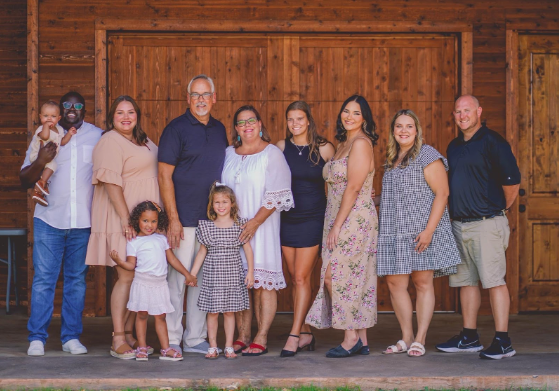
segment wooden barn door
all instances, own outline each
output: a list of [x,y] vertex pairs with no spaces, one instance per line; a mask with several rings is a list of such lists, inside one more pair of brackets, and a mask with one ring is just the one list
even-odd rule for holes
[[[422,122],[426,142],[444,153],[448,144],[456,134],[451,115],[454,98],[458,92],[456,37],[436,35],[327,36],[255,34],[163,34],[119,33],[109,37],[108,72],[109,80],[108,103],[121,94],[128,94],[138,101],[143,113],[143,127],[156,143],[167,122],[183,113],[187,107],[186,98],[188,81],[196,74],[205,73],[214,78],[218,100],[211,114],[224,123],[230,134],[233,113],[239,106],[249,103],[255,105],[261,114],[274,142],[285,137],[285,108],[293,101],[299,99],[306,100],[311,106],[320,131],[329,140],[334,141],[336,117],[344,100],[357,92],[367,98],[374,114],[380,139],[375,151],[375,162],[377,169],[375,188],[380,192],[389,124],[394,113],[401,108],[410,108],[418,114]],[[447,278],[436,279],[437,311],[455,311],[455,291],[449,288]],[[379,280],[378,297],[379,310],[391,310],[388,290],[383,280]],[[278,311],[292,311],[291,287],[280,292]],[[313,274],[313,287],[315,294],[319,285],[320,260]]]
[[520,45],[519,80],[519,164],[522,176],[520,195],[519,223],[520,247],[520,285],[519,306],[520,311],[540,311],[559,310],[559,130],[558,126],[559,118],[559,35],[520,35],[519,40]]

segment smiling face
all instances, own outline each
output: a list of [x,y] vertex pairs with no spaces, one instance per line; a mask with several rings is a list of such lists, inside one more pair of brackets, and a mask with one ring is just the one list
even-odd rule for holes
[[482,109],[474,99],[470,96],[461,96],[456,102],[453,114],[457,125],[465,133],[475,133],[481,126],[480,118],[481,118]]
[[232,204],[231,200],[227,194],[220,193],[216,193],[213,197],[213,204],[212,202],[213,209],[217,215],[217,216],[222,217],[231,216],[231,210]]
[[[216,94],[211,92],[211,85],[207,80],[203,79],[196,79],[191,85],[190,93],[187,97],[187,102],[189,103],[191,111],[194,112],[197,117],[202,117],[207,116],[210,112],[213,106],[216,102]],[[203,94],[207,94],[208,92],[213,94],[207,98],[203,98]],[[190,94],[198,94],[200,97],[192,98]]]
[[351,101],[346,105],[341,114],[341,120],[344,127],[348,132],[361,130],[364,122],[364,119],[362,114],[360,105],[356,101]]
[[[70,94],[62,101],[71,103],[73,105],[68,109],[62,108],[62,118],[65,123],[69,125],[76,125],[81,123],[84,119],[86,110],[85,109],[85,101],[81,98],[76,95]],[[80,103],[84,105],[82,109],[78,110],[74,107],[74,103]]]
[[295,136],[303,135],[307,133],[310,123],[307,117],[305,112],[302,110],[292,110],[287,113],[287,124],[290,132]]
[[[237,123],[244,120],[244,125],[242,126],[236,125],[235,128],[243,143],[249,142],[255,139],[260,137],[259,133],[261,129],[261,121],[257,120],[257,116],[253,111],[246,110],[239,113],[237,117]],[[250,124],[248,121],[252,119],[257,121],[253,124]]]
[[150,210],[145,210],[141,215],[139,219],[139,227],[140,231],[139,236],[148,236],[156,232],[158,225],[158,212]]
[[417,130],[415,122],[413,118],[407,115],[401,115],[395,120],[394,127],[394,137],[396,141],[400,146],[401,150],[406,150],[412,147],[414,143],[417,136]]
[[137,113],[132,103],[128,101],[121,101],[118,105],[115,111],[113,119],[113,125],[115,130],[122,134],[131,135],[137,123]]

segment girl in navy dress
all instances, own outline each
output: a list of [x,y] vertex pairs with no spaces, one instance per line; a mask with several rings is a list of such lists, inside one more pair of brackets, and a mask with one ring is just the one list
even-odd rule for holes
[[276,145],[282,150],[291,171],[292,179],[292,190],[295,207],[288,211],[282,212],[280,234],[283,254],[293,283],[294,311],[294,319],[291,331],[284,348],[281,353],[281,357],[291,357],[303,349],[314,350],[315,340],[308,325],[303,324],[311,303],[311,273],[318,258],[322,237],[326,205],[325,184],[322,173],[325,162],[331,159],[335,152],[334,146],[318,134],[316,126],[307,103],[303,101],[295,101],[289,105],[286,111],[287,129],[287,136],[285,140],[280,140]]

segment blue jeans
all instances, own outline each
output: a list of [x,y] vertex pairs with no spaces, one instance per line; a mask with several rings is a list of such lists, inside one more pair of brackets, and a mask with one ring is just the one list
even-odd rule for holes
[[91,228],[77,229],[57,229],[34,217],[34,242],[33,255],[34,275],[31,294],[31,307],[30,318],[28,322],[29,342],[37,340],[45,343],[48,336],[47,330],[50,324],[54,307],[55,290],[62,265],[63,267],[63,284],[61,338],[62,343],[79,338],[83,330],[82,321],[86,288],[85,278],[88,270],[85,260]]

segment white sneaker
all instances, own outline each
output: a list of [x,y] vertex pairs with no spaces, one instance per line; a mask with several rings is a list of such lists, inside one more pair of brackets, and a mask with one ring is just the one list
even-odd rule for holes
[[33,340],[35,341],[31,341],[27,352],[27,355],[32,356],[43,356],[45,355],[43,342],[38,340]]
[[77,339],[71,339],[62,345],[62,349],[64,352],[68,352],[75,355],[82,354],[86,354],[87,352],[87,348]]

